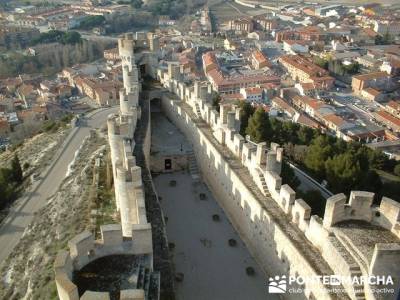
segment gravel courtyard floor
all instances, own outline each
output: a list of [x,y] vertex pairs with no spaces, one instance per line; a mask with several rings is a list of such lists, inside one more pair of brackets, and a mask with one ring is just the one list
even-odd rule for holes
[[[278,299],[278,297],[268,294],[267,287],[267,279],[249,253],[222,210],[219,206],[206,186],[201,182],[195,182],[187,171],[155,176],[154,180],[157,191],[161,199],[162,208],[167,219],[167,232],[169,243],[173,243],[175,247],[172,251],[175,273],[184,273],[184,278],[182,282],[175,282],[176,295],[178,300],[205,300],[237,300]],[[255,275],[249,277],[246,273],[246,267],[254,267]],[[237,240],[237,246],[231,247],[228,243],[229,239]],[[220,221],[212,220],[215,214],[219,215]],[[207,196],[204,200],[199,199],[202,192]],[[176,186],[169,185],[171,180],[176,180]]]

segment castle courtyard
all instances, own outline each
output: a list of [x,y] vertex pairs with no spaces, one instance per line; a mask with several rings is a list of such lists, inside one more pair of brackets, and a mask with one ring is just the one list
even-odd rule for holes
[[[227,299],[237,300],[254,299],[278,299],[277,297],[269,295],[267,289],[267,279],[253,258],[207,187],[193,171],[193,163],[189,157],[189,173],[186,169],[169,173],[161,173],[153,177],[156,190],[158,194],[166,221],[167,233],[175,276],[183,276],[183,280],[175,281],[176,296],[178,300],[189,299],[208,299],[212,300]],[[158,155],[162,153],[169,155],[179,154],[183,145],[183,150],[190,153],[189,145],[180,131],[160,113],[152,113],[152,155]],[[247,275],[246,270],[249,266],[255,270],[255,275]],[[237,242],[233,247],[228,243],[232,239]]]
[[[161,198],[161,204],[164,214],[167,218],[167,234],[169,242],[174,244],[174,248],[171,252],[173,257],[172,261],[175,269],[175,274],[184,273],[184,278],[182,282],[175,282],[176,295],[178,300],[189,299],[208,299],[212,300],[225,299],[239,300],[252,299],[279,299],[275,296],[268,294],[266,278],[248,251],[238,235],[208,189],[202,182],[194,181],[189,173],[184,171],[174,173],[158,175],[153,179],[158,193]],[[255,276],[248,276],[245,271],[248,266],[255,268]],[[231,247],[227,242],[231,239],[237,240],[237,246]],[[213,215],[219,215],[219,221],[213,221]],[[170,186],[170,182],[176,180],[176,186]],[[199,199],[202,193],[206,195],[204,200]]]

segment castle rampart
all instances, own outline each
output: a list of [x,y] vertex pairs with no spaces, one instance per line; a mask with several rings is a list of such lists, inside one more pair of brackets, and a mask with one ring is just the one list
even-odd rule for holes
[[[196,81],[192,87],[183,82],[179,65],[169,62],[167,73],[162,69],[157,69],[157,78],[166,89],[161,96],[161,104],[164,112],[186,136],[193,147],[197,161],[204,179],[252,254],[266,274],[300,276],[304,278],[316,276],[335,275],[356,278],[373,275],[389,275],[393,277],[395,293],[386,295],[383,299],[396,299],[400,281],[400,204],[390,199],[383,197],[380,206],[374,206],[372,201],[374,194],[361,191],[353,191],[348,199],[344,194],[334,195],[327,200],[324,218],[312,215],[311,207],[302,199],[298,199],[294,190],[288,184],[282,184],[281,174],[283,155],[283,150],[278,144],[252,143],[240,135],[240,109],[234,105],[222,105],[218,113],[211,104],[211,85]],[[135,36],[129,34],[119,41],[124,77],[124,87],[121,91],[120,115],[109,116],[108,133],[110,144],[117,206],[121,216],[121,225],[102,227],[102,239],[96,242],[89,232],[82,232],[70,242],[70,253],[60,252],[55,264],[56,282],[61,299],[78,299],[77,289],[71,280],[71,273],[97,258],[108,255],[128,252],[132,254],[146,253],[152,256],[152,240],[151,227],[146,218],[142,171],[136,164],[136,159],[132,154],[135,149],[134,135],[137,123],[141,116],[138,98],[140,87],[135,61],[146,61],[147,72],[155,74],[154,56],[134,56],[133,48],[145,46],[150,37],[141,32]],[[358,284],[345,282],[340,285],[344,290],[332,293],[331,286],[315,280],[298,287],[304,288],[304,294],[283,294],[285,299],[381,299],[383,295],[378,295],[373,289],[378,286],[367,282]],[[142,292],[136,290],[121,292],[121,299],[141,299]],[[150,125],[146,130],[143,147],[145,159],[148,164]],[[150,42],[153,48],[158,47],[156,39]],[[92,292],[88,291],[86,297],[94,297]]]
[[[54,265],[55,277],[59,298],[63,300],[94,299],[109,299],[109,294],[104,292],[86,291],[79,299],[78,288],[72,280],[72,274],[74,270],[79,270],[86,265],[95,260],[105,256],[114,255],[148,255],[151,262],[152,258],[152,245],[151,228],[150,224],[144,225],[135,225],[132,231],[132,240],[123,240],[122,230],[121,225],[117,224],[101,225],[101,232],[102,238],[99,240],[95,240],[93,235],[86,230],[69,241],[69,252],[65,251],[60,251],[56,257]],[[137,295],[142,295],[145,293],[134,290],[134,292],[126,291],[121,291],[121,296],[124,295],[125,299],[136,300],[145,298],[137,298]]]
[[[287,185],[283,185],[280,175],[283,156],[283,149],[273,142],[268,150],[264,142],[256,145],[247,141],[238,133],[239,123],[237,108],[233,105],[221,105],[219,113],[212,109],[208,96],[204,96],[205,85],[196,81],[193,88],[184,84],[174,68],[170,67],[168,73],[160,69],[157,74],[160,81],[169,92],[165,92],[162,101],[163,110],[193,144],[200,168],[204,178],[247,245],[266,273],[307,276],[332,274],[352,277],[373,275],[372,269],[379,263],[374,260],[390,261],[389,257],[399,257],[399,204],[391,199],[383,198],[380,207],[371,206],[374,195],[367,192],[353,191],[348,202],[345,196],[341,194],[328,198],[324,219],[311,215],[311,208],[303,199],[296,199],[296,192]],[[339,295],[327,293],[327,286],[306,286],[305,296],[309,298],[324,299],[344,298],[359,299],[377,299],[378,295],[371,292],[371,287],[367,284],[362,285],[344,284],[347,294]],[[368,231],[382,228],[384,235],[374,237],[375,249],[367,248],[368,255],[364,257],[362,243],[351,242],[353,235],[362,240]],[[400,267],[386,267],[380,273],[393,276],[395,283],[394,290],[398,291]],[[390,294],[388,299],[395,299],[396,295]],[[384,248],[379,241],[393,241],[384,243]]]
[[[134,51],[136,44],[147,44],[142,35],[137,35],[135,40],[133,34],[127,34],[118,41],[120,55],[122,63],[124,87],[120,91],[120,112],[116,115],[110,115],[107,122],[115,191],[116,205],[121,217],[121,224],[113,224],[100,226],[102,239],[96,241],[92,232],[86,231],[79,234],[69,241],[69,252],[61,251],[57,256],[54,266],[56,283],[60,300],[74,300],[79,299],[78,289],[72,280],[73,272],[81,270],[85,266],[100,258],[113,255],[129,255],[146,256],[146,268],[153,269],[153,239],[151,226],[147,219],[145,203],[145,196],[142,178],[142,170],[136,163],[136,159],[132,154],[135,148],[134,136],[137,123],[141,116],[141,112],[139,104],[139,95],[140,87],[138,70],[136,65]],[[147,299],[144,290],[140,289],[121,290],[120,299],[142,300]],[[80,299],[110,299],[110,294],[96,291],[86,291]],[[156,37],[151,35],[153,48],[157,46]],[[159,289],[155,292],[159,295]]]

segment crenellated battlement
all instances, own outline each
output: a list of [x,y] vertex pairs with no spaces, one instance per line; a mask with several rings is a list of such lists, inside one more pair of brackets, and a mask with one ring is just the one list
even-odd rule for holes
[[[283,157],[283,149],[277,143],[271,143],[269,149],[265,143],[252,143],[239,134],[240,122],[240,109],[234,105],[228,104],[221,105],[219,113],[210,104],[211,92],[207,83],[196,81],[192,87],[180,81],[181,77],[175,64],[169,63],[167,72],[161,69],[157,70],[157,78],[168,91],[178,96],[185,105],[181,105],[176,101],[170,101],[168,94],[164,97],[167,108],[176,113],[176,117],[185,120],[181,128],[185,131],[192,126],[198,127],[190,132],[191,137],[204,126],[198,120],[204,122],[209,128],[215,141],[222,147],[229,151],[228,157],[234,157],[244,167],[248,170],[252,182],[265,197],[265,201],[274,201],[281,211],[299,231],[310,244],[317,248],[321,256],[336,274],[353,277],[357,274],[369,275],[374,274],[390,274],[397,279],[396,286],[400,287],[400,278],[396,275],[400,273],[400,263],[395,267],[386,263],[389,257],[397,261],[400,256],[399,248],[400,244],[400,204],[388,198],[383,198],[379,207],[373,206],[374,193],[358,191],[352,191],[348,203],[344,193],[333,196],[327,200],[324,218],[312,215],[311,207],[302,199],[298,199],[294,190],[287,184],[282,185],[281,173]],[[213,181],[222,181],[221,186],[214,189],[230,187],[226,180],[235,180],[225,168],[223,173],[217,173],[221,164],[213,163],[205,163],[204,170],[215,165],[216,171],[207,171],[209,176],[214,176]],[[207,156],[213,141],[201,138],[199,153],[207,149]],[[363,294],[368,299],[377,299],[369,284],[363,286],[364,290]],[[355,288],[351,285],[344,285],[351,299],[360,299],[360,294],[355,294]],[[373,246],[363,250],[363,243],[356,243],[368,238]],[[226,197],[236,199],[235,191],[232,195],[228,189]],[[379,272],[374,271],[378,263],[384,266]],[[186,113],[182,110],[184,106],[189,106],[191,111]],[[225,202],[225,209],[230,208],[233,203]],[[381,231],[385,234],[373,235],[374,231]],[[259,211],[258,204],[253,204],[254,208]],[[264,261],[264,257],[260,255],[259,260]],[[236,186],[244,183],[236,181]],[[369,255],[362,255],[366,250]],[[214,161],[216,153],[211,156]],[[249,216],[253,220],[253,212]]]
[[[142,177],[142,169],[137,165],[136,158],[133,154],[136,144],[134,139],[137,123],[141,116],[141,110],[139,104],[139,95],[141,88],[138,69],[136,62],[145,63],[146,74],[154,75],[154,68],[157,64],[157,52],[159,48],[159,41],[157,35],[140,32],[134,35],[130,33],[123,35],[118,41],[119,54],[122,62],[123,88],[119,91],[120,101],[120,110],[118,114],[109,115],[107,122],[110,150],[117,210],[120,214],[121,224],[102,225],[100,229],[102,238],[96,241],[93,232],[85,231],[77,235],[68,242],[69,251],[59,251],[54,266],[58,295],[61,300],[96,299],[110,299],[110,295],[104,292],[92,291],[86,291],[80,298],[76,284],[72,280],[73,272],[78,271],[88,264],[102,257],[117,255],[132,255],[139,258],[139,266],[144,258],[146,266],[142,266],[136,271],[141,273],[136,274],[138,278],[153,278],[153,274],[149,274],[153,268],[153,241],[151,224],[147,220],[145,200],[145,194]],[[130,278],[130,284],[135,288],[120,291],[120,299],[128,300],[146,300],[149,296],[149,289],[152,289],[153,297],[159,297],[160,287],[159,274],[154,274],[154,279],[146,282],[137,282],[133,286]],[[141,53],[135,58],[135,49],[143,50],[147,48],[155,52]]]
[[123,61],[127,61],[128,58],[134,58],[133,56],[135,45],[135,41],[133,35],[133,33],[126,33],[123,37],[118,39],[118,44],[119,54],[120,56]]
[[111,152],[111,158],[113,169],[115,192],[117,208],[120,211],[122,228],[124,236],[130,236],[131,232],[131,228],[133,224],[147,224],[147,219],[145,211],[145,202],[143,188],[143,184],[141,176],[141,168],[136,165],[136,158],[132,155],[135,144],[134,140],[132,139],[135,128],[133,123],[120,121],[124,119],[130,120],[131,118],[125,116],[122,118],[116,115],[111,115],[108,120],[108,134]]
[[[127,34],[119,40],[119,49],[122,61],[124,88],[120,90],[120,113],[117,115],[111,115],[108,119],[108,134],[111,153],[117,210],[120,212],[123,236],[131,236],[131,229],[134,224],[147,224],[143,186],[141,175],[141,169],[136,164],[136,159],[132,154],[135,147],[134,134],[136,129],[137,123],[141,113],[139,103],[139,93],[140,87],[137,68],[134,58],[134,49],[137,39],[143,37],[140,35],[134,38],[133,34]],[[129,59],[124,60],[124,57]]]
[[[150,224],[144,225],[137,225],[132,230],[132,239],[128,240],[123,239],[121,224],[109,224],[100,227],[102,239],[95,240],[94,235],[88,231],[84,231],[76,236],[68,242],[69,251],[60,251],[57,255],[54,264],[55,278],[58,292],[60,299],[65,300],[92,299],[109,299],[109,294],[105,292],[100,292],[86,291],[80,299],[78,292],[78,288],[72,280],[72,275],[74,271],[79,270],[91,262],[102,257],[112,255],[147,255],[150,262],[152,257],[152,245],[151,228]],[[140,299],[144,300],[144,290],[121,290],[121,300],[122,299],[136,300]],[[143,295],[143,298],[134,298],[138,295]],[[123,294],[126,298],[122,298]]]
[[[210,92],[207,84],[200,82],[194,82],[193,90],[175,79],[180,77],[172,72],[172,81],[170,72],[166,73],[159,69],[158,78],[171,91],[181,95],[192,108],[196,114],[210,125],[218,142],[227,147],[234,155],[238,157],[243,165],[249,169],[254,181],[258,181],[257,176],[263,176],[272,197],[282,208],[286,213],[290,214],[295,203],[297,212],[302,206],[306,218],[310,219],[309,213],[311,208],[301,199],[297,203],[294,190],[287,185],[280,186],[282,181],[280,175],[283,157],[283,149],[277,143],[271,143],[269,150],[265,142],[256,144],[248,141],[237,132],[240,125],[240,110],[237,106],[229,104],[221,105],[219,114],[215,109],[210,110],[209,96]],[[376,223],[389,230],[398,231],[400,215],[400,204],[384,196],[380,208],[372,207],[374,193],[353,190],[348,203],[344,194],[335,195],[328,199],[323,224],[327,228],[341,221],[348,220],[359,220]],[[300,222],[296,216],[290,216]],[[377,221],[381,216],[383,221]]]
[[400,239],[400,234],[399,230],[400,226],[400,203],[386,197],[383,197],[379,206],[373,206],[374,193],[361,191],[352,191],[348,202],[346,196],[343,194],[337,194],[327,199],[323,223],[324,227],[328,229],[336,224],[340,222],[354,220],[359,220],[380,226],[390,231]]

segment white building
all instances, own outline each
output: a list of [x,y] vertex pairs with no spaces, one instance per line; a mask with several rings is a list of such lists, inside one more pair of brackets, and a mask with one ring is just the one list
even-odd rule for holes
[[305,53],[308,53],[309,51],[309,47],[307,43],[303,41],[299,40],[284,40],[283,43],[283,48],[286,53],[293,55]]
[[373,24],[374,24],[374,31],[382,35],[386,34],[387,33],[391,35],[399,35],[400,33],[400,22],[380,21],[375,20]]
[[246,101],[253,102],[261,103],[263,100],[263,89],[258,87],[253,87],[251,88],[242,88],[240,89],[240,93],[244,98]]

